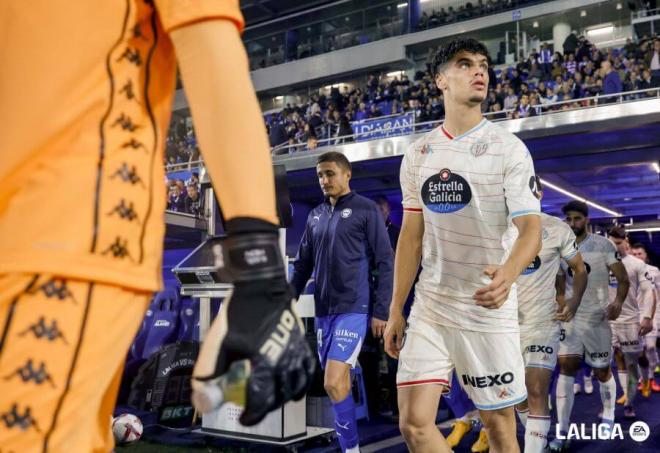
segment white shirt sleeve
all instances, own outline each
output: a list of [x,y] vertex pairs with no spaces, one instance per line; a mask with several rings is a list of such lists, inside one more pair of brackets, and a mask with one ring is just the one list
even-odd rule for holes
[[518,142],[507,151],[505,160],[504,177],[504,194],[510,218],[531,214],[540,215],[540,203],[538,197],[538,190],[536,186],[535,176],[533,162],[530,153],[522,142]]
[[413,163],[414,153],[414,146],[409,146],[403,157],[400,169],[400,182],[402,193],[402,204],[405,211],[414,212],[422,212],[422,205],[420,199],[420,193],[417,175],[418,172]]
[[569,226],[564,224],[562,227],[562,240],[560,252],[561,257],[565,260],[569,260],[576,256],[578,252],[578,246],[577,248],[576,238],[573,232]]
[[606,263],[608,267],[618,262],[621,262],[621,257],[620,253],[616,250],[616,246],[608,239],[605,246],[606,259]]

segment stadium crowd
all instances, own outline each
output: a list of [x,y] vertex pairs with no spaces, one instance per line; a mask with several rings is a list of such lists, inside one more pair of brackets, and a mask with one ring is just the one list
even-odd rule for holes
[[[615,102],[615,97],[589,100],[585,98],[660,87],[660,37],[645,37],[634,43],[630,38],[621,49],[599,49],[584,37],[571,33],[563,44],[561,52],[544,44],[538,50],[534,49],[516,64],[497,71],[490,67],[489,95],[483,105],[483,111],[488,119],[514,119],[534,116],[547,111],[567,110],[600,103]],[[444,118],[443,96],[433,81],[429,63],[426,70],[417,72],[411,81],[406,74],[396,77],[387,77],[383,74],[369,74],[363,85],[350,89],[346,85],[341,89],[333,87],[327,96],[323,90],[312,94],[304,103],[288,104],[282,111],[264,115],[272,148],[281,148],[287,145],[295,145],[295,151],[317,148],[319,139],[329,139],[328,144],[339,144],[353,141],[353,122],[410,112],[414,114],[416,129],[422,130],[433,125],[429,123]],[[167,165],[196,161],[199,156],[193,131],[182,118],[170,130],[166,155]],[[656,93],[626,95],[626,98],[637,98],[656,95]]]

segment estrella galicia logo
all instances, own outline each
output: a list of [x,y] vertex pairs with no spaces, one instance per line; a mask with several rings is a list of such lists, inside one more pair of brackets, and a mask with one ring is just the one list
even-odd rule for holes
[[532,263],[531,262],[523,272],[522,275],[529,275],[535,272],[540,268],[541,264],[541,260],[539,256],[537,255]]
[[[590,275],[591,268],[589,264],[585,261],[584,264],[588,275],[589,273]],[[573,272],[571,267],[568,267],[568,272],[567,270],[568,275],[572,278],[573,276]]]
[[432,211],[438,213],[452,213],[460,210],[470,203],[472,196],[471,190],[469,184],[464,178],[457,174],[453,173],[448,169],[442,169],[439,173],[432,176],[426,180],[422,188],[422,198],[425,205]]
[[535,197],[535,198],[540,199],[541,195],[538,186],[536,176],[532,175],[529,180],[529,186],[532,193]]

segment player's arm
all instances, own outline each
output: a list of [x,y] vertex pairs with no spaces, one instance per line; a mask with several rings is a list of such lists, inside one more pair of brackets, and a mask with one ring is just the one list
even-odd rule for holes
[[226,219],[245,217],[261,219],[273,224],[277,224],[273,171],[268,140],[261,112],[250,77],[247,55],[241,40],[238,28],[232,21],[219,19],[199,22],[173,30],[170,35],[175,47],[183,84],[193,117],[197,136],[207,171],[210,175]]
[[641,304],[642,308],[640,327],[640,335],[645,335],[653,329],[653,322],[656,305],[656,300],[654,288],[654,280],[650,273],[645,266],[640,266],[637,275],[639,286],[639,303]]
[[[191,20],[172,25],[177,19],[199,10],[193,5],[187,9],[162,3],[159,12],[175,48],[186,93],[192,113],[203,157],[226,218],[227,237],[216,249],[216,265],[231,272],[234,289],[231,296],[223,301],[221,314],[214,320],[201,348],[192,378],[194,405],[203,413],[213,410],[223,401],[217,385],[233,362],[247,359],[252,365],[247,385],[245,409],[240,418],[241,424],[252,425],[258,423],[267,413],[292,399],[301,399],[313,376],[314,362],[304,336],[304,326],[295,312],[280,250],[275,204],[274,178],[268,143],[259,106],[250,80],[247,57],[236,25],[240,12],[237,2],[208,3],[207,10],[218,10],[212,18],[231,14],[234,20],[217,19]],[[284,344],[273,341],[284,319],[290,332]]]
[[565,304],[566,277],[562,269],[560,269],[557,274],[555,279],[556,299],[559,304]]
[[392,297],[388,322],[385,332],[385,350],[392,358],[398,358],[402,344],[405,321],[403,315],[403,308],[409,294],[418,271],[422,254],[422,241],[424,233],[424,218],[421,212],[411,212],[404,210],[403,219],[394,261],[394,277]]
[[371,326],[374,337],[378,338],[382,337],[386,326],[392,295],[393,265],[393,252],[391,247],[384,220],[378,207],[374,204],[372,209],[367,213],[367,232],[366,236],[368,248],[373,256],[373,264],[378,273],[377,286],[375,289],[375,300],[372,310]]
[[[578,252],[571,258],[565,260],[572,271],[573,275],[573,281],[572,290],[573,296],[570,300],[565,300],[563,306],[560,306],[556,319],[565,322],[569,322],[574,316],[580,304],[588,282],[588,274],[580,253]],[[565,284],[565,277],[564,279],[564,286]]]
[[629,279],[625,268],[621,260],[608,265],[609,268],[615,276],[618,285],[614,301],[609,304],[607,308],[607,316],[609,320],[616,320],[620,314],[621,310],[629,289],[630,285]]
[[308,216],[306,227],[300,242],[296,258],[293,263],[293,271],[290,280],[296,298],[299,298],[311,276],[314,268],[313,253],[313,240],[310,225],[310,217]]

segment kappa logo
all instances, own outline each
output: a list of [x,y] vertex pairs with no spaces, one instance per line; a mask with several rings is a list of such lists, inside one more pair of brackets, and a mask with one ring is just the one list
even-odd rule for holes
[[346,208],[342,210],[341,215],[342,218],[347,218],[351,216],[352,212],[353,211],[349,208]]
[[488,143],[480,141],[478,141],[473,144],[472,144],[470,149],[472,154],[476,157],[478,157],[486,153],[488,149],[489,145]]
[[430,145],[429,144],[425,144],[418,148],[418,152],[423,155],[429,154],[429,155],[433,153],[433,151]]
[[506,372],[502,374],[487,375],[485,376],[473,376],[465,374],[462,375],[463,385],[469,385],[476,388],[482,388],[491,387],[497,385],[511,384],[514,380],[514,376],[512,372]]

